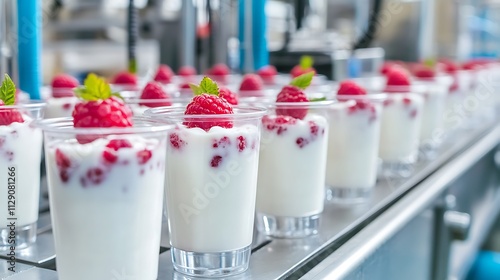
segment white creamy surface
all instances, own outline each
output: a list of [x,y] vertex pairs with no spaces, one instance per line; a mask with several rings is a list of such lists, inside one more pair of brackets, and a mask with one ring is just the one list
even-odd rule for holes
[[[118,157],[117,162],[113,164],[105,163],[102,154],[109,139],[98,139],[91,143],[82,145],[75,142],[47,142],[46,147],[46,158],[51,210],[57,258],[57,269],[60,280],[104,280],[113,279],[116,273],[124,273],[136,279],[152,280],[157,278],[164,186],[165,160],[165,143],[154,139],[146,139],[136,136],[121,136],[130,141],[134,147],[120,149],[115,153]],[[60,176],[61,168],[56,165],[56,148],[70,159],[71,166],[68,170],[69,178],[65,183]],[[102,168],[104,176],[100,183],[92,183],[87,176],[89,168]],[[145,149],[152,151],[152,156],[146,163],[140,164],[137,153]]]
[[[207,132],[199,128],[188,128],[182,127],[170,132],[170,138],[167,151],[167,171],[166,198],[171,244],[174,247],[182,250],[196,252],[220,252],[240,249],[250,245],[252,241],[254,218],[258,160],[259,142],[259,132],[257,126],[251,125],[245,125],[228,129],[219,127],[213,127]],[[243,136],[246,143],[244,150],[239,151],[238,136]],[[221,159],[217,167],[212,167],[212,160],[219,155]],[[176,136],[183,141],[179,142],[178,148],[174,147],[173,140]],[[217,144],[215,149],[213,144],[226,136],[224,144]]]
[[[381,134],[379,149],[379,157],[384,161],[391,163],[410,160],[415,157],[418,149],[420,129],[422,118],[423,100],[422,96],[405,94],[388,94],[387,100],[390,104],[384,106],[382,115]],[[404,97],[411,99],[411,103],[406,105],[403,101]]]
[[76,97],[65,97],[57,98],[51,97],[46,100],[46,105],[44,109],[45,110],[44,114],[44,118],[49,119],[47,118],[52,118],[71,117],[74,107],[80,100]]
[[[262,128],[261,150],[260,154],[256,212],[268,215],[290,217],[304,217],[322,213],[324,204],[324,189],[326,165],[328,126],[326,118],[320,115],[310,114],[303,120],[296,120],[295,124],[286,125],[287,130],[278,135],[276,130],[269,130],[265,127]],[[318,127],[317,136],[312,136],[309,122],[314,122]],[[301,149],[296,142],[299,137],[309,140]]]
[[350,112],[347,103],[341,103],[332,108],[329,121],[328,156],[327,162],[326,181],[327,185],[334,188],[356,188],[365,189],[372,188],[376,183],[381,120],[381,106],[375,106],[375,113],[367,109]]
[[[19,227],[31,224],[38,220],[39,193],[40,187],[40,176],[42,141],[42,133],[40,129],[30,126],[31,119],[27,116],[23,115],[25,122],[21,123],[15,123],[5,126],[0,126],[0,168],[2,171],[0,175],[0,180],[4,182],[0,188],[2,193],[0,196],[0,220],[7,222],[8,214],[8,182],[15,182],[15,208],[16,226]],[[8,167],[15,167],[15,176],[9,180]],[[7,224],[2,224],[1,229]]]
[[442,141],[442,139],[435,139],[438,131],[436,130],[441,129],[443,123],[442,116],[445,108],[446,100],[447,93],[446,88],[436,87],[429,87],[429,91],[422,94],[424,101],[422,115],[422,121],[420,133],[420,142],[423,143],[431,141],[434,142]]

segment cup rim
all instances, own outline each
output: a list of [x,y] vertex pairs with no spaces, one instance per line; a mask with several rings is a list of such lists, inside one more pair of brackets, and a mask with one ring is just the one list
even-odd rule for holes
[[11,105],[8,105],[0,106],[0,110],[17,109],[41,109],[45,107],[47,103],[45,101],[31,100],[28,102],[22,102]]
[[[190,97],[182,97],[178,96],[180,97],[172,97],[157,99],[145,99],[133,97],[131,98],[125,98],[123,103],[128,104],[141,105],[141,103],[159,103],[168,101],[172,103],[172,105],[178,103],[186,104],[187,105],[193,99]],[[167,107],[165,106],[160,106],[163,107]]]
[[45,132],[53,133],[76,134],[86,135],[95,134],[100,135],[104,134],[108,135],[117,134],[130,134],[153,133],[166,131],[172,128],[174,126],[159,122],[153,119],[140,116],[132,118],[135,124],[143,122],[149,123],[152,125],[148,126],[116,127],[79,128],[73,127],[73,117],[57,118],[43,119],[35,121],[35,125],[40,128]]
[[343,100],[339,100],[341,99],[356,100],[363,100],[367,99],[371,101],[382,101],[386,99],[387,99],[387,93],[372,93],[368,92],[367,94],[363,95],[339,95],[335,92],[334,98],[340,102],[346,102]]
[[267,113],[267,109],[263,107],[258,106],[254,106],[240,105],[233,106],[233,110],[235,110],[239,113],[231,114],[222,114],[186,115],[184,114],[186,106],[173,105],[175,106],[159,107],[147,109],[144,113],[145,118],[153,119],[160,118],[170,120],[179,120],[189,118],[190,121],[198,122],[202,121],[207,120],[211,121],[220,119],[223,120],[233,120],[250,119],[261,118]]
[[321,108],[325,108],[332,104],[337,102],[337,100],[330,98],[326,97],[327,99],[323,101],[293,102],[277,102],[273,99],[267,99],[260,97],[247,97],[245,98],[240,98],[238,102],[247,104],[251,102],[251,103],[256,104],[255,106],[269,107],[273,108],[274,107],[297,108],[303,108],[305,107],[311,109]]

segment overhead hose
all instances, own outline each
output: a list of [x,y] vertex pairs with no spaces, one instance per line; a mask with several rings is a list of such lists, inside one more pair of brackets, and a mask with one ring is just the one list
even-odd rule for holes
[[370,47],[371,44],[375,36],[377,30],[379,17],[382,5],[383,5],[383,0],[374,0],[374,4],[372,12],[369,21],[367,30],[364,33],[359,39],[353,46],[353,50]]

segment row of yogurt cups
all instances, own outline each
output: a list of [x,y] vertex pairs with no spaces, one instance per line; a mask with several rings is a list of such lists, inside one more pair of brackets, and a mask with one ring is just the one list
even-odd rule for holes
[[[234,132],[216,128],[208,138],[202,133],[185,129],[180,126],[182,107],[150,109],[145,115],[155,115],[154,121],[148,118],[138,118],[143,127],[130,129],[75,129],[69,127],[70,119],[48,120],[40,123],[45,132],[46,156],[59,272],[61,276],[72,279],[80,266],[78,262],[71,262],[76,238],[80,240],[82,257],[98,248],[106,247],[116,257],[127,240],[136,235],[150,234],[152,243],[159,243],[162,204],[164,175],[166,166],[166,196],[173,258],[176,269],[185,273],[211,275],[242,272],[249,263],[223,268],[217,267],[211,258],[221,252],[240,260],[248,260],[252,235],[255,201],[257,210],[259,228],[270,235],[282,237],[302,237],[316,232],[324,201],[324,183],[330,173],[329,168],[336,163],[327,159],[349,154],[342,162],[337,160],[338,176],[331,176],[334,180],[351,172],[353,178],[366,177],[370,183],[364,185],[357,183],[347,187],[347,191],[361,189],[360,196],[375,185],[378,153],[377,130],[383,130],[384,102],[371,102],[374,106],[364,117],[352,118],[349,102],[322,101],[308,104],[281,104],[296,109],[308,109],[308,115],[303,121],[277,126],[272,122],[269,130],[264,120],[264,129],[259,134],[260,120],[265,114],[268,120],[273,117],[277,104],[267,104],[257,101],[249,101],[250,105],[267,106],[269,110],[241,106],[235,116],[223,116],[224,120],[234,118]],[[121,163],[108,170],[91,169],[107,142],[98,140],[91,143],[92,147],[71,147],[68,141],[87,134],[114,138],[117,134],[130,136],[134,151],[139,152],[146,148],[153,153],[145,167],[140,161],[130,164],[137,153],[124,154]],[[390,120],[404,121],[403,115],[412,115],[402,98],[410,98],[415,110],[422,110],[425,98],[413,93],[387,95],[379,94],[353,98],[364,98],[374,101],[393,100],[401,108],[392,110]],[[10,132],[17,131],[18,137],[28,138],[32,162],[40,162],[42,141],[41,134],[36,128],[30,127],[25,137],[22,127],[14,127]],[[395,134],[413,135],[413,144],[418,138],[418,117],[415,121],[388,125],[406,129],[411,127],[411,133],[392,132],[403,143],[408,142]],[[115,264],[106,261],[100,268],[96,265],[94,272],[80,272],[95,280]],[[60,166],[84,170],[65,182],[61,182]],[[65,155],[74,153],[74,160],[88,158],[90,162],[80,162],[75,166],[56,156],[58,148]],[[116,236],[118,228],[128,223],[136,224],[127,236]],[[85,229],[93,226],[108,230],[110,240]],[[10,140],[6,137],[5,141],[15,154],[23,152],[15,147],[20,140]],[[191,263],[189,256],[198,261],[209,260],[206,267],[192,270],[199,262]],[[101,180],[111,180],[110,188],[93,188],[91,184],[100,184]],[[411,163],[407,155],[395,158],[395,165]],[[371,173],[361,177],[362,164],[371,163]],[[18,105],[31,107],[36,113],[32,117],[40,116],[41,105]],[[123,265],[129,257],[124,255],[114,259],[117,265]],[[28,163],[16,163],[19,167],[30,171],[36,169]],[[279,227],[289,223],[312,226],[285,228]],[[168,125],[158,123],[158,115],[168,119]],[[205,116],[193,121],[213,121],[213,116]],[[202,186],[190,194],[188,184]],[[207,153],[204,145],[224,154]],[[258,190],[257,185],[267,185],[270,189]],[[214,148],[213,138],[223,140]],[[150,193],[138,188],[150,185]],[[144,258],[144,263],[154,264],[153,259]],[[104,241],[91,246],[87,243],[96,240]],[[246,140],[242,151],[240,135]],[[416,145],[412,145],[411,152],[414,158]],[[24,222],[32,226],[36,219]],[[177,190],[168,185],[184,186]],[[63,187],[70,182],[79,185]],[[152,253],[140,254],[154,258]],[[34,170],[32,178],[39,178]],[[366,128],[367,123],[374,126],[370,129]],[[151,267],[152,275],[158,269]],[[20,177],[19,190],[23,189]],[[354,150],[358,150],[356,162]]]

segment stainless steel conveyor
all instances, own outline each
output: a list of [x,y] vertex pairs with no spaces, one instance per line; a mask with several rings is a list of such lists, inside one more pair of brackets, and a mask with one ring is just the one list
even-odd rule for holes
[[[444,145],[432,161],[419,161],[411,178],[395,180],[379,180],[370,202],[349,207],[331,204],[326,205],[319,234],[305,239],[267,239],[256,232],[249,271],[229,279],[278,279],[282,278],[325,279],[419,279],[446,279],[445,275],[462,279],[470,266],[475,253],[500,210],[500,150],[500,125],[486,124],[480,128],[463,132]],[[48,211],[40,215],[38,241],[34,247],[18,252],[19,271],[8,280],[57,280],[55,269],[55,255]],[[160,251],[159,279],[188,279],[172,270],[167,232],[164,226]],[[0,276],[3,280],[8,275],[4,263],[0,261]],[[469,231],[469,217],[473,221]],[[466,241],[453,241],[460,238]]]

